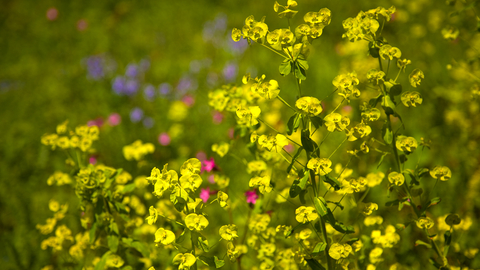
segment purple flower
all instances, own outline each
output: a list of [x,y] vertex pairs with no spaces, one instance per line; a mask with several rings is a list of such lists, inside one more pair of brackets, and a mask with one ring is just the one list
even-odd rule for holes
[[135,80],[133,79],[127,80],[124,88],[124,94],[129,95],[129,96],[133,95],[137,92],[139,87],[139,83]]
[[230,35],[227,35],[228,45],[229,51],[233,54],[240,55],[244,53],[244,52],[248,47],[249,46],[247,40],[243,39],[237,42],[233,41]]
[[145,87],[144,92],[144,96],[147,101],[151,101],[155,96],[156,93],[155,88],[153,85],[149,84]]
[[145,126],[148,129],[152,128],[155,122],[153,118],[149,117],[146,117],[143,121],[144,128]]
[[162,83],[161,85],[160,83],[159,90],[160,94],[164,96],[170,93],[171,92],[172,86],[168,83]]
[[125,86],[126,82],[124,78],[122,76],[118,76],[113,80],[112,84],[112,88],[116,94],[120,95],[124,93]]
[[130,118],[133,123],[136,123],[142,120],[144,114],[143,110],[137,107],[135,107],[130,113]]
[[253,191],[246,191],[245,194],[247,202],[248,203],[250,203],[255,204],[258,198],[258,195],[255,190]]
[[95,165],[97,162],[97,157],[94,155],[93,155],[89,157],[89,163],[93,165]]
[[147,71],[150,67],[150,60],[146,59],[143,59],[141,60],[139,65],[141,70],[143,71]]
[[131,78],[135,78],[138,74],[139,73],[138,68],[139,67],[135,64],[129,64],[126,68],[126,70],[125,75]]
[[89,56],[85,61],[87,69],[88,72],[87,77],[93,80],[98,80],[104,77],[105,76],[104,69],[104,61],[101,57],[97,56]]
[[219,14],[215,19],[214,24],[215,30],[219,32],[223,32],[226,30],[227,26],[227,16],[224,14]]
[[229,63],[224,67],[223,71],[223,75],[226,81],[231,81],[235,80],[235,79],[237,75],[238,69],[236,64],[234,63]]

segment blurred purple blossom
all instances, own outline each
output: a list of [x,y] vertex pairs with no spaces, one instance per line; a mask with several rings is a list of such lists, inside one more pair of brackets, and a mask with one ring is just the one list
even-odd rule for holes
[[125,75],[131,78],[133,78],[137,77],[139,73],[138,66],[135,64],[128,64],[126,68]]
[[223,70],[223,74],[225,81],[230,82],[235,80],[238,72],[238,68],[237,64],[233,63],[227,63],[224,68]]
[[185,95],[182,99],[182,101],[187,107],[191,107],[195,102],[195,100],[193,96],[189,95]]
[[210,160],[203,160],[202,163],[201,172],[208,171],[206,172],[210,172],[216,168],[216,166],[215,162],[213,158],[210,158]]
[[124,88],[124,94],[131,96],[137,93],[137,92],[139,88],[139,82],[134,79],[130,79],[126,81]]
[[227,38],[228,47],[231,53],[236,55],[240,55],[244,53],[244,51],[248,48],[248,44],[247,40],[243,39],[239,40],[241,41],[236,42],[232,40],[231,35],[227,35],[226,40]]
[[172,86],[168,83],[163,83],[159,85],[159,89],[160,95],[164,96],[170,93],[172,89]]
[[86,65],[88,74],[87,75],[88,78],[94,80],[99,80],[103,78],[105,76],[104,67],[105,62],[103,58],[99,56],[91,56],[83,60],[85,64]]
[[208,200],[210,196],[211,190],[210,192],[210,187],[206,187],[208,188],[203,188],[201,189],[199,197],[201,198],[204,203],[206,203]]
[[152,128],[155,122],[153,118],[149,117],[146,117],[143,121],[144,128],[145,126],[148,129]]
[[147,101],[151,101],[155,97],[156,91],[154,90],[156,90],[154,86],[150,84],[148,84],[144,89],[144,96]]
[[141,121],[144,115],[143,109],[136,107],[135,108],[131,110],[130,114],[130,118],[133,123],[137,123],[137,122]]
[[179,81],[176,88],[177,88],[179,94],[182,95],[186,93],[188,91],[196,90],[198,86],[197,81],[189,76],[183,76]]

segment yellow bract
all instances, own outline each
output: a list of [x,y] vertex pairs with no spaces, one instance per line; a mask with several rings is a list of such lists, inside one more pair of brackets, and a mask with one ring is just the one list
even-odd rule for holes
[[155,238],[154,242],[159,243],[163,245],[168,245],[174,242],[175,240],[175,235],[172,231],[168,230],[166,230],[163,228],[159,228],[155,233]]
[[415,91],[407,91],[403,93],[402,92],[401,99],[402,103],[407,107],[411,106],[416,107],[416,105],[422,104],[423,100],[423,99],[419,92]]
[[317,98],[313,97],[303,97],[299,99],[298,99],[295,104],[296,108],[300,110],[303,114],[313,117],[314,116],[316,116],[321,113],[323,109],[322,108],[321,103]]
[[184,162],[180,169],[180,173],[185,176],[187,175],[191,175],[200,173],[201,169],[201,162],[196,158],[191,158]]
[[315,208],[312,207],[300,206],[301,207],[297,208],[295,212],[296,216],[296,220],[300,223],[305,223],[313,221],[319,218],[319,216],[316,211]]
[[433,178],[438,179],[442,181],[446,181],[450,179],[451,177],[451,171],[448,167],[444,166],[438,166],[436,167],[430,171],[430,174]]
[[336,260],[338,260],[341,258],[347,258],[349,255],[354,253],[352,247],[348,244],[333,243],[330,248],[328,252],[331,257]]
[[178,253],[173,259],[173,264],[177,264],[179,265],[178,269],[180,270],[190,269],[190,267],[194,265],[196,262],[196,257],[193,255],[189,253]]
[[221,157],[223,157],[228,153],[229,149],[229,144],[225,142],[221,142],[220,144],[213,144],[212,147],[212,151],[216,153]]
[[405,180],[405,176],[404,178],[403,174],[396,172],[391,172],[388,176],[388,178],[389,182],[397,186],[402,186]]
[[259,190],[261,194],[269,193],[271,192],[273,188],[270,184],[270,181],[271,179],[269,175],[264,175],[266,176],[257,176],[250,179],[249,184],[250,187],[259,187]]
[[197,231],[201,231],[206,227],[210,224],[209,223],[207,219],[202,215],[198,215],[194,213],[191,213],[185,217],[185,223],[188,229]]
[[274,137],[269,135],[270,136],[263,135],[259,136],[257,141],[260,146],[267,149],[269,151],[278,153],[282,150],[284,146],[288,145],[288,141],[286,137],[282,134],[278,134]]
[[226,225],[222,226],[219,230],[219,233],[222,238],[227,241],[232,241],[233,239],[238,237],[237,230],[237,228],[235,224],[229,224],[231,225]]
[[391,225],[388,225],[385,230],[385,234],[383,235],[382,236],[381,231],[377,230],[372,231],[371,236],[373,243],[382,245],[383,248],[390,248],[394,246],[400,240],[400,236],[396,233],[395,227]]
[[401,135],[396,138],[396,148],[402,151],[408,153],[406,154],[413,152],[418,146],[418,144],[415,138]]
[[331,167],[332,163],[328,158],[313,158],[308,161],[307,166],[308,169],[316,171],[315,172],[315,174],[320,175],[325,175],[331,172],[333,170],[329,167]]
[[256,106],[249,106],[248,108],[241,106],[239,106],[236,111],[236,115],[238,116],[241,121],[241,123],[246,125],[247,126],[253,126],[259,123],[257,119],[260,115],[261,111],[260,107]]
[[124,261],[119,255],[115,254],[111,254],[109,255],[108,255],[105,266],[107,268],[111,268],[109,267],[115,268],[119,268],[123,266],[124,265]]
[[[142,140],[138,140],[131,144],[132,145],[127,145],[123,147],[123,154],[126,160],[134,160],[138,161],[142,160],[145,155],[152,153],[155,151],[155,146],[151,143],[147,143],[143,144]],[[83,144],[83,142],[80,143]]]
[[329,115],[325,116],[324,120],[328,131],[332,132],[337,131],[342,131],[350,124],[350,120],[347,116],[343,116],[337,113],[330,113]]
[[401,56],[401,51],[397,47],[393,47],[390,45],[386,44],[382,46],[379,51],[379,54],[382,59],[386,59],[393,60],[393,58],[395,58],[399,59]]
[[409,80],[410,84],[414,87],[416,87],[419,85],[420,85],[422,79],[424,79],[424,75],[423,71],[419,70],[420,69],[416,69],[412,71],[409,76]]
[[366,218],[365,216],[364,222],[365,226],[372,226],[377,224],[379,225],[383,223],[383,218],[380,216],[367,216]]
[[150,225],[154,224],[157,220],[158,216],[158,211],[154,206],[150,206],[149,211],[149,217],[146,218],[148,224]]
[[373,211],[378,210],[378,205],[376,203],[372,203],[370,202],[365,204],[362,210],[362,214],[366,216],[372,215]]
[[427,230],[432,228],[433,227],[435,223],[434,223],[433,219],[432,219],[428,217],[421,217],[415,221],[418,228],[423,229],[427,229]]
[[358,98],[360,95],[360,91],[355,86],[359,84],[359,80],[358,80],[356,72],[351,72],[353,73],[342,74],[335,77],[332,83],[339,91],[339,95],[342,96],[346,99],[348,99],[352,96]]
[[218,191],[217,195],[217,199],[219,203],[219,204],[221,207],[225,207],[227,204],[228,198],[229,198],[228,194],[224,193],[226,192]]

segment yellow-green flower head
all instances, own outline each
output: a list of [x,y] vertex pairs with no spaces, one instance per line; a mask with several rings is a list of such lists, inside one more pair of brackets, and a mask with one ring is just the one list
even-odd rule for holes
[[322,28],[330,24],[331,20],[331,12],[328,8],[323,8],[318,11],[320,12],[309,12],[304,15],[304,21],[312,27],[317,26],[322,26]]
[[363,190],[367,183],[367,182],[366,178],[362,177],[357,178],[359,179],[350,178],[352,179],[341,181],[345,183],[341,186],[344,187],[346,193],[351,194],[355,192],[359,192]]
[[72,233],[71,231],[66,225],[62,224],[63,225],[58,226],[55,232],[55,236],[62,242],[65,240],[73,241]]
[[348,132],[348,140],[350,141],[354,141],[358,139],[358,138],[362,138],[369,135],[372,132],[371,127],[362,122],[360,123]]
[[201,169],[201,162],[196,158],[191,158],[184,162],[180,169],[180,173],[185,176],[188,175],[196,174],[200,173]]
[[300,24],[295,30],[295,34],[297,37],[298,38],[304,36],[308,36],[310,35],[311,27],[307,24]]
[[367,184],[369,187],[373,187],[379,185],[382,181],[384,179],[385,175],[383,172],[378,172],[376,173],[371,173],[367,174],[366,178],[367,182]]
[[84,126],[79,126],[75,128],[75,132],[78,136],[83,137],[87,137],[88,135],[89,127],[86,125],[82,125]]
[[[379,23],[377,20],[367,16],[368,17],[364,17],[360,20],[359,21],[359,26],[362,30],[362,32],[366,35],[374,36],[379,27]],[[364,15],[362,11],[362,15],[359,17],[361,17]]]
[[213,144],[212,147],[212,151],[216,153],[221,157],[223,157],[228,153],[229,149],[229,144],[225,142],[222,142],[218,144]]
[[278,82],[275,80],[271,80],[268,82],[264,82],[259,85],[256,89],[256,91],[262,98],[269,99],[273,99],[277,97],[280,91]]
[[347,258],[349,255],[354,253],[352,247],[348,244],[333,243],[330,248],[328,252],[330,256],[331,257],[336,260],[338,260],[341,258]]
[[232,39],[236,42],[240,41],[240,40],[243,36],[242,31],[236,28],[233,28],[232,33]]
[[200,175],[196,174],[191,174],[189,175],[183,175],[180,179],[179,181],[182,188],[184,189],[188,189],[194,192],[199,188],[203,181],[203,180]]
[[330,113],[329,115],[325,116],[324,120],[328,131],[332,132],[337,131],[342,131],[350,124],[350,120],[347,116],[343,116],[337,113]]
[[237,228],[235,224],[228,224],[230,225],[225,225],[219,228],[219,234],[222,238],[223,239],[227,241],[232,241],[233,239],[238,237],[237,230]]
[[247,172],[250,174],[258,174],[266,170],[267,170],[267,166],[265,162],[262,160],[252,160],[254,161],[250,161],[247,165]]
[[416,107],[416,105],[422,104],[423,100],[423,99],[419,92],[415,91],[407,91],[403,93],[402,92],[401,99],[402,103],[407,107],[411,106]]
[[305,228],[307,229],[304,229],[295,235],[295,238],[298,240],[305,240],[309,238],[313,232],[310,228]]
[[[273,257],[276,249],[276,245],[273,243],[262,243],[258,252],[257,258],[261,260],[264,260],[268,258],[269,257]],[[271,265],[271,268],[264,268],[267,269],[273,269],[273,266],[275,265]]]
[[459,32],[458,28],[452,26],[448,26],[444,28],[443,28],[441,32],[444,38],[448,40],[454,40],[458,38]]
[[230,97],[225,89],[216,89],[218,90],[211,91],[208,95],[209,99],[208,104],[216,110],[220,112],[221,112],[225,109],[227,105],[230,100]]
[[[216,184],[217,184],[220,189],[223,189],[229,186],[230,178],[229,179],[226,175],[216,174],[214,176],[214,180]],[[218,192],[217,195],[218,197]]]
[[364,12],[368,15],[373,17],[374,15],[378,20],[379,15],[383,16],[387,21],[390,21],[391,16],[396,10],[397,9],[393,6],[392,6],[388,9],[383,8],[385,7],[378,7],[374,9],[369,10],[366,12]]
[[405,178],[403,174],[396,172],[391,172],[390,174],[389,172],[388,178],[389,182],[397,186],[401,186],[405,182]]
[[57,124],[56,130],[57,134],[61,135],[62,134],[66,133],[68,129],[68,123],[69,121],[67,120],[62,123],[58,125]]
[[124,265],[124,261],[119,255],[115,254],[111,254],[109,255],[108,255],[105,266],[107,267],[105,268],[119,268],[123,266]]
[[243,36],[251,39],[257,42],[261,41],[265,36],[268,32],[268,26],[264,22],[265,17],[264,16],[260,22],[255,21],[254,16],[252,15],[248,17],[247,17],[245,21],[245,25],[242,30],[243,34]]
[[221,207],[225,207],[227,204],[228,198],[229,198],[228,194],[224,193],[226,192],[218,191],[217,195],[217,199],[219,203],[219,204]]
[[57,146],[62,149],[66,149],[70,148],[71,145],[70,142],[69,138],[66,136],[60,136],[56,142]]
[[381,231],[377,230],[372,231],[371,236],[373,243],[382,245],[383,248],[390,248],[394,245],[399,242],[400,238],[400,237],[396,232],[395,227],[391,225],[388,225],[385,230],[385,234],[383,235],[382,236]]
[[52,148],[52,150],[56,150],[55,149],[57,145],[57,141],[59,136],[56,134],[46,134],[41,137],[41,143],[44,145],[53,147]]
[[435,224],[433,220],[429,217],[420,217],[420,218],[416,220],[416,224],[418,228],[423,229],[431,229],[434,225]]
[[377,248],[372,249],[369,254],[369,259],[372,264],[375,264],[382,261],[384,260],[381,257],[381,256],[383,252],[383,249],[379,247],[375,247]]
[[271,220],[271,217],[267,214],[257,214],[253,216],[248,225],[250,230],[254,231],[252,232],[254,233],[258,233],[262,232],[266,230]]
[[250,187],[259,187],[259,190],[261,194],[269,193],[271,192],[273,188],[270,184],[271,179],[269,175],[264,175],[266,176],[257,176],[250,179],[249,184]]
[[378,120],[380,118],[381,114],[380,110],[379,110],[376,108],[372,108],[365,110],[361,113],[362,119],[363,119],[370,122]]
[[175,238],[175,234],[171,231],[170,230],[166,230],[163,228],[159,228],[155,233],[155,239],[154,241],[155,243],[159,243],[163,245],[168,245],[174,242],[176,237]]
[[418,146],[418,143],[415,138],[401,135],[402,136],[398,136],[396,140],[396,148],[406,153],[410,153],[414,151]]
[[295,105],[297,109],[298,109],[302,112],[300,113],[307,115],[311,117],[319,115],[322,111],[323,110],[321,104],[321,103],[317,98],[313,97],[307,97],[309,96],[305,97],[302,97],[297,100]]
[[448,167],[444,166],[438,166],[431,170],[430,169],[430,174],[433,178],[438,179],[442,181],[446,181],[450,179],[451,177],[451,171]]
[[372,215],[373,211],[378,210],[378,205],[376,203],[372,203],[370,202],[365,204],[362,210],[362,214],[366,216]]
[[146,219],[148,224],[151,225],[152,225],[157,221],[158,215],[158,211],[154,206],[150,206],[149,211],[149,215]]
[[416,87],[419,85],[420,85],[422,79],[424,79],[424,72],[419,69],[414,69],[409,76],[409,80],[410,84],[414,87]]
[[332,82],[333,85],[337,88],[341,90],[345,89],[350,88],[359,84],[359,80],[358,80],[356,72],[351,72],[353,73],[341,74],[337,76],[336,76]]
[[239,106],[236,111],[236,115],[240,118],[239,119],[244,121],[245,125],[249,126],[253,126],[259,123],[257,119],[262,111],[261,110],[259,106],[249,106],[248,108],[241,106]]
[[178,264],[179,265],[178,269],[181,270],[186,270],[188,269],[196,263],[196,257],[193,255],[189,253],[178,253],[173,259],[173,264],[177,265]]
[[[142,140],[138,140],[131,144],[132,145],[127,145],[123,147],[123,152],[125,159],[130,160],[134,160],[138,161],[142,160],[144,156],[148,154],[153,153],[155,149],[154,145],[150,143],[147,143],[143,144]],[[84,143],[83,138],[81,142],[81,148],[83,152],[82,146]],[[91,145],[91,141],[89,141],[90,146]],[[89,145],[88,147],[85,147],[88,149]]]
[[191,213],[185,217],[185,223],[188,229],[197,231],[201,231],[206,227],[209,225],[209,221],[202,215],[198,215],[194,213]]
[[397,59],[397,67],[402,70],[405,71],[405,70],[407,66],[407,65],[411,64],[411,60],[405,59],[401,60],[403,59]]
[[[385,81],[385,76],[387,75],[383,71],[375,69],[372,69],[368,71],[366,76],[367,76],[368,81],[374,84],[374,85],[378,85]],[[399,59],[397,62],[397,64],[399,60],[400,61]]]
[[382,59],[386,59],[393,60],[393,58],[395,58],[399,59],[401,56],[401,50],[396,47],[394,47],[388,44],[386,44],[382,46],[379,51],[379,54]]
[[329,167],[331,167],[332,163],[328,158],[313,158],[308,161],[307,166],[308,169],[315,171],[315,174],[320,175],[325,175],[331,172],[333,170]]
[[319,218],[319,216],[314,207],[299,206],[301,207],[297,208],[295,212],[296,216],[296,220],[300,223],[305,223],[313,221]]
[[366,216],[364,220],[364,225],[367,226],[380,225],[383,223],[383,218],[380,216]]

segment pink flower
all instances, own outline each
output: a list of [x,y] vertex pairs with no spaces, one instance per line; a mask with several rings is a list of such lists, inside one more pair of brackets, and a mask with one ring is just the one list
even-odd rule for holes
[[98,126],[100,128],[102,125],[103,127],[103,122],[104,122],[102,118],[98,118],[93,120],[88,121],[87,125],[90,126]]
[[195,103],[195,99],[191,95],[187,95],[182,98],[182,102],[187,106],[190,107]]
[[96,156],[90,156],[89,158],[89,162],[90,164],[95,165],[97,163],[97,159]]
[[213,115],[213,123],[215,124],[219,124],[223,121],[224,115],[221,113],[217,111],[215,111]]
[[200,151],[196,154],[196,158],[200,160],[200,161],[204,161],[207,157],[205,152],[201,151]]
[[206,188],[202,188],[199,196],[205,204],[207,202],[210,196],[210,188],[208,187]]
[[111,126],[115,126],[120,124],[121,122],[121,116],[117,113],[112,113],[112,114],[108,116],[108,120],[107,120],[109,125]]
[[247,201],[247,203],[250,203],[255,204],[257,199],[258,199],[258,193],[257,195],[256,190],[252,191],[246,191],[245,194]]
[[170,136],[166,133],[164,132],[159,135],[158,140],[161,145],[166,146],[170,144],[171,140]]
[[87,21],[83,19],[81,19],[77,21],[77,30],[80,31],[85,31],[87,29],[88,25]]
[[210,158],[210,160],[204,160],[202,163],[202,164],[201,172],[208,171],[206,172],[210,172],[215,169],[215,165],[216,166],[213,158]]
[[289,152],[287,153],[292,153],[295,149],[294,145],[291,143],[290,143],[284,147],[285,151]]
[[215,176],[216,175],[212,174],[208,176],[208,181],[212,184],[216,183],[215,182]]
[[58,10],[56,8],[52,7],[47,10],[46,16],[48,20],[53,21],[57,19],[58,15]]
[[234,139],[234,128],[230,128],[229,130],[228,128],[228,136],[230,139]]

